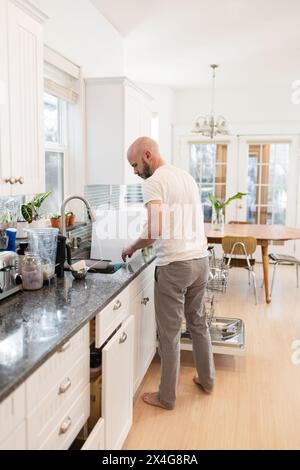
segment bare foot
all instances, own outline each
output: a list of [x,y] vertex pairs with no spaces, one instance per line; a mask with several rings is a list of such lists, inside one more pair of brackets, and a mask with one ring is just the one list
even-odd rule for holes
[[155,392],[151,393],[144,393],[142,396],[143,401],[148,404],[153,406],[160,407],[167,410],[171,410],[175,407],[168,406],[161,403],[158,396],[158,392]]
[[212,394],[213,390],[209,390],[203,387],[203,386],[200,382],[199,378],[195,376],[194,378],[193,376],[193,379],[194,383],[198,385],[204,392],[208,394]]

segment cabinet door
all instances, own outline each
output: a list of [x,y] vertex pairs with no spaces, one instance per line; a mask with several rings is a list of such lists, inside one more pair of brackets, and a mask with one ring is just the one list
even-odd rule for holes
[[8,75],[7,52],[7,0],[0,0],[0,195],[10,195],[10,186],[5,181],[5,179],[10,177],[10,160],[9,137],[9,128],[8,97],[7,93],[8,87]]
[[141,121],[142,117],[141,112],[141,96],[139,92],[129,86],[125,86],[125,115],[124,130],[125,134],[124,139],[125,150],[124,148],[125,174],[125,184],[136,184],[140,182],[140,178],[135,175],[133,170],[126,160],[127,152],[128,148],[135,140],[143,135],[141,132]]
[[142,308],[141,311],[139,340],[140,342],[140,361],[141,381],[146,373],[151,363],[156,351],[156,323],[155,318],[154,295],[154,282],[152,279],[143,290],[142,293],[141,304]]
[[134,319],[131,315],[103,349],[102,353],[103,365],[102,377],[103,385],[102,407],[105,426],[105,445],[106,449],[121,449],[132,424],[133,392],[133,337]]
[[141,328],[141,319],[142,309],[141,298],[141,294],[138,294],[130,303],[130,311],[133,316],[134,314],[134,339],[133,352],[134,350],[133,357],[133,394],[135,394],[142,380],[141,375],[141,360],[140,356],[141,342],[141,334],[140,336]]
[[149,102],[146,98],[142,98],[141,103],[141,135],[149,137],[151,137],[151,132],[152,114],[152,110]]
[[44,165],[42,125],[43,119],[42,115],[43,95],[43,52],[42,25],[13,4],[8,1],[8,56],[9,78],[10,126],[11,164],[11,177],[24,179],[24,184],[17,183],[12,186],[12,194],[30,194],[44,191]]

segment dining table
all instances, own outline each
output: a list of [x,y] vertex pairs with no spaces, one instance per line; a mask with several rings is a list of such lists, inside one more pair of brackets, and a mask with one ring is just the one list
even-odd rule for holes
[[205,232],[208,242],[212,244],[222,244],[222,241],[225,236],[240,237],[252,237],[257,240],[257,244],[261,246],[264,278],[264,286],[266,303],[271,304],[271,299],[269,287],[269,263],[268,248],[271,241],[277,241],[284,242],[290,240],[295,240],[300,239],[300,229],[283,226],[281,225],[233,223],[229,224],[224,224],[224,230],[215,230],[211,223],[205,223]]

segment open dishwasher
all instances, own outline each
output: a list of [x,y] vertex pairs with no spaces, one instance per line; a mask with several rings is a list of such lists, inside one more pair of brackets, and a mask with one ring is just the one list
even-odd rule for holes
[[[215,306],[216,296],[220,293],[226,292],[228,281],[228,268],[222,260],[214,260],[210,265],[210,270],[205,298],[205,308],[207,320],[210,329],[210,333],[213,347],[213,353],[217,354],[236,355],[243,355],[245,351],[245,326],[243,320],[235,318],[221,317],[215,316]],[[182,326],[181,345],[181,350],[192,350],[192,343],[190,334],[188,330],[184,319]]]

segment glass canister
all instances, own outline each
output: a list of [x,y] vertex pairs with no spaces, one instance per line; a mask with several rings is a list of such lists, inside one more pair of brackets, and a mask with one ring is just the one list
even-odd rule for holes
[[43,229],[35,229],[27,230],[29,247],[30,252],[38,254],[41,258],[42,267],[43,275],[44,280],[49,280],[54,276],[55,272],[55,267],[57,247],[57,240],[59,229],[53,228],[47,228]]
[[25,254],[22,264],[22,282],[24,290],[37,290],[43,288],[43,275],[42,264],[40,256],[34,253],[29,253],[29,252]]

